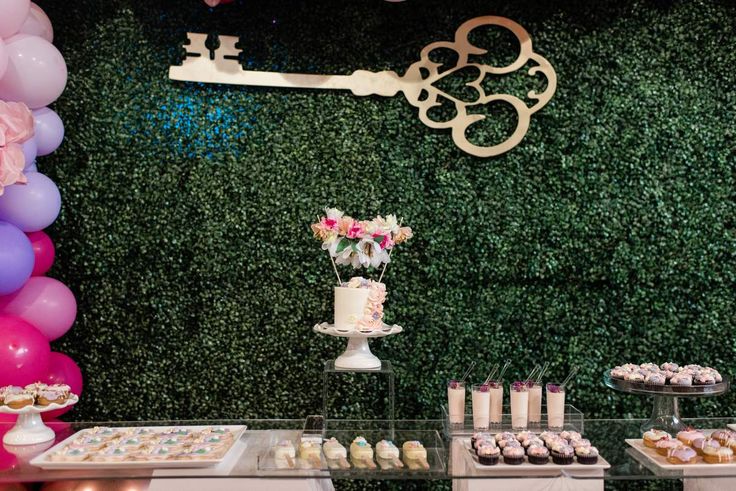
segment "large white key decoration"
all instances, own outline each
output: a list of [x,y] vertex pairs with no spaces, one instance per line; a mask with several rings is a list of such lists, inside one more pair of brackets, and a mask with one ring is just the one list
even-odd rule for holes
[[[420,120],[431,128],[451,130],[454,143],[464,151],[477,157],[493,157],[508,151],[520,142],[528,130],[531,115],[543,107],[552,97],[556,89],[556,73],[547,60],[532,50],[532,42],[526,30],[508,17],[484,16],[472,19],[462,24],[456,32],[454,41],[442,41],[429,44],[421,50],[421,60],[411,65],[402,78],[393,71],[374,72],[358,70],[349,75],[321,75],[254,71],[244,70],[239,61],[238,38],[233,36],[219,36],[220,45],[213,53],[204,45],[208,35],[188,32],[187,54],[181,66],[170,66],[169,78],[173,80],[225,84],[292,88],[344,89],[358,96],[374,95],[393,96],[402,91],[410,104],[418,108]],[[518,120],[515,130],[505,141],[491,146],[479,146],[468,141],[466,133],[470,126],[485,119],[485,114],[468,114],[468,109],[498,101],[506,102],[516,110]],[[511,31],[519,41],[520,51],[515,61],[503,68],[470,62],[469,56],[486,54],[488,50],[473,46],[467,37],[474,28],[485,25],[501,26]],[[543,74],[547,81],[545,90],[538,94],[533,90],[528,92],[528,97],[536,102],[529,108],[523,100],[508,94],[486,94],[482,83],[487,74],[504,75],[518,70],[530,60],[537,63],[528,70],[528,76]],[[478,91],[474,100],[464,101],[437,88],[436,83],[460,70],[478,71],[478,77],[466,85]],[[457,53],[457,64],[439,71],[444,65],[429,58],[433,51],[449,49]],[[443,120],[432,119],[427,113],[447,100],[454,104],[455,114]]]

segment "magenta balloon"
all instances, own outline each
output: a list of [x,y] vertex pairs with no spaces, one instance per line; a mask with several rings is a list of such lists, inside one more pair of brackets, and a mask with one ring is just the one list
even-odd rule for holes
[[18,32],[28,16],[30,11],[30,0],[0,0],[0,11],[3,15],[0,15],[0,38],[9,38]]
[[49,42],[53,42],[53,28],[49,18],[41,8],[41,7],[31,1],[29,13],[19,31],[21,33],[42,37]]
[[0,297],[0,312],[17,316],[33,325],[50,341],[56,340],[65,334],[72,326],[76,318],[77,306],[74,294],[62,283],[56,279],[40,276],[38,277],[31,277],[21,289],[9,295]]
[[29,239],[18,228],[11,224],[0,220],[0,295],[6,295],[18,290],[25,284],[30,277],[34,264],[34,253]]
[[38,154],[38,150],[36,141],[34,137],[32,137],[27,140],[21,144],[22,149],[24,156],[25,162],[25,166],[32,164],[35,160]]
[[5,40],[8,56],[8,65],[4,76],[0,81],[0,98],[9,101],[23,102],[32,109],[43,107],[55,101],[63,92],[67,79],[67,68],[61,53],[50,43],[41,37],[24,34],[18,34]]
[[35,259],[34,262],[34,267],[32,272],[32,276],[43,276],[53,265],[55,258],[55,246],[49,236],[42,231],[28,233],[26,234],[30,241],[33,249]]
[[2,78],[6,70],[8,62],[8,56],[6,47],[4,41],[0,37],[0,78]]
[[49,366],[50,348],[48,340],[34,327],[24,320],[12,315],[0,314],[0,386],[13,385],[24,385],[39,381],[47,375]]
[[[64,384],[69,385],[72,393],[81,396],[83,389],[83,378],[81,370],[75,362],[68,356],[64,354],[56,352],[51,352],[49,362],[48,375],[40,381],[50,384]],[[42,415],[44,420],[53,418],[65,413],[73,408],[68,406],[67,408],[51,411]]]
[[25,232],[32,232],[44,229],[54,222],[59,213],[61,204],[60,194],[54,182],[43,174],[36,172],[26,173],[27,181],[25,185],[18,184],[6,187],[4,193],[0,198],[0,220],[4,220],[16,226]]
[[62,121],[56,112],[46,107],[33,110],[34,124],[34,138],[37,144],[39,156],[44,156],[49,154],[56,150],[60,145],[64,137],[64,126]]

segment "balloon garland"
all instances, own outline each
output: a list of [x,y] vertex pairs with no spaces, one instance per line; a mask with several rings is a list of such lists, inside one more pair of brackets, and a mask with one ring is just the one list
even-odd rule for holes
[[[57,280],[45,276],[55,260],[55,248],[51,239],[43,230],[55,221],[60,211],[61,199],[57,186],[50,178],[37,171],[35,158],[50,154],[61,145],[64,135],[63,122],[53,110],[46,107],[60,96],[66,85],[67,69],[62,55],[53,45],[53,29],[49,19],[41,8],[28,0],[0,0],[0,95],[0,385],[25,385],[36,382],[69,384],[73,393],[82,394],[82,377],[80,369],[67,355],[50,351],[50,342],[64,335],[74,323],[77,312],[76,298],[69,288]],[[43,414],[54,418],[69,409]]]

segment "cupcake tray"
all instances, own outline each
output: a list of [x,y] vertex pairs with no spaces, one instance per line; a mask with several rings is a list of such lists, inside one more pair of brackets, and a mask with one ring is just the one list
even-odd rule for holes
[[[634,456],[647,467],[655,466],[654,472],[658,469],[674,471],[683,471],[684,474],[695,477],[721,474],[725,472],[732,473],[736,470],[736,460],[729,463],[710,464],[704,461],[702,456],[697,456],[695,462],[687,464],[674,464],[667,461],[666,457],[659,454],[655,449],[645,446],[642,439],[625,439],[626,443],[635,451]],[[700,430],[707,434],[715,430]]]
[[601,472],[612,467],[603,457],[599,455],[597,463],[588,465],[584,464],[579,464],[576,459],[572,464],[566,465],[560,465],[556,464],[552,461],[551,456],[547,464],[538,465],[529,463],[525,455],[523,463],[518,465],[511,465],[504,463],[504,458],[500,456],[497,465],[484,465],[480,463],[476,454],[472,447],[471,438],[461,438],[462,446],[474,469],[485,474],[492,474],[502,476],[516,477],[525,475],[540,476],[557,476],[565,473],[574,474],[577,472],[582,473]]
[[[205,459],[159,460],[144,460],[108,462],[85,461],[73,462],[60,462],[48,460],[50,456],[62,449],[76,439],[91,431],[91,427],[78,432],[42,453],[29,462],[30,464],[47,470],[90,469],[135,469],[180,468],[196,468],[211,467],[219,464],[227,458],[242,436],[247,427],[243,425],[223,425],[219,426],[234,432],[233,442],[219,458]],[[147,427],[111,427],[115,430],[122,431],[140,429],[148,429],[161,434],[173,427],[169,426],[149,426]],[[176,428],[198,431],[213,427],[211,426],[180,426]]]

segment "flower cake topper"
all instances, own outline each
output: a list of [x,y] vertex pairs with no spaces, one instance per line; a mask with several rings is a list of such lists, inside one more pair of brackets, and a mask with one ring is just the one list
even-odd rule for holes
[[[363,268],[377,268],[384,265],[379,282],[382,278],[394,247],[413,237],[412,228],[401,226],[395,215],[388,215],[384,218],[380,215],[371,220],[358,220],[346,215],[341,211],[335,208],[327,208],[325,216],[319,218],[317,222],[310,226],[316,238],[322,241],[322,250],[327,250],[334,265],[349,265],[356,269]],[[338,283],[342,284],[339,274],[335,266],[335,272],[338,278]]]
[[[170,66],[169,76],[172,80],[292,88],[346,89],[359,96],[374,95],[393,96],[402,91],[410,104],[418,108],[420,121],[431,128],[451,130],[453,141],[461,150],[478,157],[490,157],[499,155],[511,149],[521,141],[529,127],[531,116],[545,105],[555,93],[557,81],[554,69],[546,59],[533,51],[530,36],[524,28],[510,19],[496,16],[482,16],[463,23],[456,32],[454,41],[441,41],[430,44],[421,51],[420,60],[411,65],[402,78],[394,71],[372,72],[360,69],[349,75],[321,75],[267,72],[244,70],[239,62],[240,50],[237,36],[219,36],[219,47],[214,51],[205,46],[207,34],[189,33],[185,47],[187,53],[181,66]],[[516,60],[509,65],[500,67],[473,62],[471,57],[486,54],[489,50],[473,45],[469,39],[470,32],[481,26],[500,26],[510,31],[518,40],[520,47]],[[510,105],[516,112],[517,122],[515,130],[504,140],[489,146],[476,145],[468,140],[467,132],[471,126],[485,119],[485,115],[477,113],[477,108],[500,102]],[[541,93],[531,90],[526,95],[535,102],[530,106],[514,95],[486,93],[482,84],[487,75],[505,75],[521,69],[530,61],[536,64],[527,71],[529,76],[544,75],[547,87]],[[470,100],[462,100],[437,87],[444,79],[458,75],[467,71],[477,72],[477,78],[466,85],[478,94]],[[433,52],[448,49],[457,53],[457,64],[447,67],[430,59]],[[448,102],[454,106],[454,114],[451,118],[435,119],[429,116],[429,111]]]

